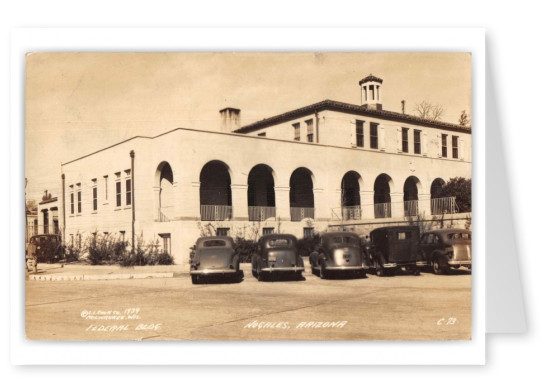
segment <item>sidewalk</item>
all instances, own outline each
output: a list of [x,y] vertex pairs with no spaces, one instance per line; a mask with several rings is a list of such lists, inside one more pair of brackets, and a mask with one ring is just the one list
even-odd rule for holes
[[[38,263],[38,273],[30,272],[26,272],[26,276],[29,280],[48,281],[92,280],[140,279],[147,278],[162,278],[185,277],[189,276],[190,269],[189,264],[179,265],[166,265],[123,267],[116,265],[91,265],[83,263],[61,264],[52,264]],[[245,272],[250,272],[251,267],[249,263],[244,263],[239,267]]]
[[27,272],[27,276],[29,280],[61,281],[66,280],[106,280],[121,279],[144,278],[169,278],[189,275],[189,265],[162,265],[148,266],[122,267],[118,265],[91,265],[83,263],[67,264],[52,264],[38,263],[38,273],[31,272]]

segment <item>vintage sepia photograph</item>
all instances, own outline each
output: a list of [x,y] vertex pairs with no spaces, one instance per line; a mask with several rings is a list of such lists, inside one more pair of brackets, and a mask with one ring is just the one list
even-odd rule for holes
[[169,52],[27,52],[25,64],[25,263],[25,333],[28,340],[93,341],[281,341],[472,340],[472,252],[472,146],[471,111],[472,98],[471,53],[459,52]]

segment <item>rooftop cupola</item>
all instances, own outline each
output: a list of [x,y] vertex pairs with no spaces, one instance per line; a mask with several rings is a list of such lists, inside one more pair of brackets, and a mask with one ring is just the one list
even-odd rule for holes
[[370,109],[382,110],[382,86],[383,80],[371,74],[359,81],[359,83],[361,90],[361,105]]

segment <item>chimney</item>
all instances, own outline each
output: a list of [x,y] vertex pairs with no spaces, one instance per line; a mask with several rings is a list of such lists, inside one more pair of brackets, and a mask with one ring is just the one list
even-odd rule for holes
[[402,114],[405,114],[405,107],[406,101],[404,100],[401,101],[402,109]]
[[240,109],[227,107],[219,111],[221,116],[221,125],[220,130],[221,132],[230,133],[240,128],[241,127],[240,122]]

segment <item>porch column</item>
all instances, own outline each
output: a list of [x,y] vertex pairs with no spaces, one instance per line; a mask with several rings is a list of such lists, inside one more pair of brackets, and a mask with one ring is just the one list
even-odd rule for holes
[[431,198],[430,194],[419,194],[418,197],[419,201],[418,202],[418,214],[421,216],[430,216],[431,214]]
[[362,191],[361,193],[362,207],[362,219],[373,219],[375,218],[374,207],[374,191],[369,190],[367,191]]
[[328,205],[327,198],[325,195],[324,189],[320,188],[313,188],[315,215],[314,221],[318,220],[326,220],[330,219],[331,213],[330,209]]
[[403,191],[398,193],[391,193],[391,216],[394,218],[403,218],[404,216],[404,195]]
[[274,187],[275,194],[276,216],[281,219],[281,221],[291,221],[290,208],[290,199],[289,197],[290,187],[280,186],[278,187]]
[[247,184],[231,184],[232,198],[232,220],[237,221],[249,221],[248,210],[248,195],[247,197],[248,188]]

